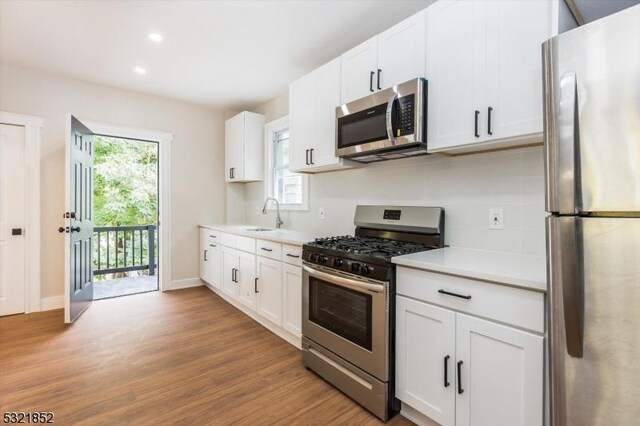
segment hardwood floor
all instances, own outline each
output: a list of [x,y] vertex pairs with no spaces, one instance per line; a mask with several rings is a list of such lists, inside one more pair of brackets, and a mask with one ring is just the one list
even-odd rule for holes
[[[379,424],[378,420],[346,396],[303,367],[299,351],[229,305],[208,289],[194,288],[164,293],[156,292],[94,302],[78,322],[70,326],[63,324],[62,310],[0,318],[0,411],[54,411],[57,424],[91,425],[102,424],[306,424]],[[398,414],[388,424],[411,424]]]

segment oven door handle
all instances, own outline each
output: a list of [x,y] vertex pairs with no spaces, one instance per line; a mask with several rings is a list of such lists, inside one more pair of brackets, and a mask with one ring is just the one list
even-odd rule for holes
[[396,145],[396,139],[394,135],[393,129],[393,125],[392,114],[394,101],[399,98],[395,88],[392,88],[393,94],[390,98],[387,104],[386,113],[386,127],[388,139],[391,141],[392,145]]
[[352,289],[362,292],[364,290],[380,293],[384,293],[384,284],[379,284],[369,283],[347,278],[316,270],[305,265],[302,265],[303,270],[313,277],[329,282],[333,284]]

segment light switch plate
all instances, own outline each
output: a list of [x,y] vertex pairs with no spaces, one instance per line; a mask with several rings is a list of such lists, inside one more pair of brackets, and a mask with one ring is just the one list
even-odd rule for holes
[[324,207],[320,207],[319,210],[319,215],[321,220],[324,220],[325,218],[325,209]]
[[489,209],[489,229],[504,229],[504,212],[502,208]]

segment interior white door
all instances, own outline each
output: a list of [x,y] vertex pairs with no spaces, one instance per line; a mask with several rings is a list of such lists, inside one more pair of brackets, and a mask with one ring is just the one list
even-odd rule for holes
[[341,55],[341,103],[344,104],[363,97],[375,91],[376,91],[377,55],[377,38],[373,37]]
[[488,139],[499,139],[536,134],[541,134],[543,130],[542,77],[541,44],[552,36],[551,16],[554,3],[544,0],[531,0],[523,2],[499,1],[485,2],[487,11],[487,41],[486,45],[487,59],[487,99],[484,112],[487,118],[485,131]]
[[282,266],[281,262],[271,259],[269,259],[258,256],[257,265],[257,274],[258,280],[256,284],[257,294],[257,309],[260,314],[277,325],[281,325],[282,319]]
[[235,281],[236,277],[236,272],[238,267],[236,250],[228,247],[223,247],[221,253],[221,261],[222,291],[229,296],[236,297],[238,289]]
[[65,291],[65,322],[70,323],[75,321],[90,305],[93,300],[93,264],[92,260],[93,248],[93,143],[94,133],[75,117],[69,116],[69,135],[66,146],[67,157],[66,192],[67,210],[64,214],[65,218],[65,238],[66,242],[65,259],[66,282]]
[[456,314],[452,311],[409,299],[398,295],[396,301],[396,339],[397,351],[396,364],[397,368],[396,377],[397,398],[441,424],[447,426],[455,426],[455,334]]
[[484,11],[473,1],[462,0],[458,1],[439,1],[427,9],[427,56],[426,69],[429,82],[429,148],[435,150],[484,140],[482,121],[485,115],[481,107],[484,95],[485,44],[486,40],[484,28]]
[[236,275],[236,283],[238,287],[238,300],[255,311],[256,303],[256,257],[254,254],[238,251],[238,271]]
[[301,336],[302,285],[302,272],[300,267],[288,264],[282,264],[282,271],[283,299],[283,328],[297,336]]
[[426,42],[425,29],[425,14],[423,10],[378,35],[377,39],[378,47],[377,52],[378,58],[377,62],[378,68],[376,79],[376,89],[384,89],[417,77],[425,77],[425,46]]
[[25,278],[26,274],[24,226],[25,222],[25,197],[26,181],[25,144],[24,127],[1,124],[0,129],[0,315],[9,315],[25,312]]
[[457,314],[456,323],[456,348],[457,354],[456,367],[460,373],[458,380],[456,397],[456,425],[461,426],[538,426],[543,424],[543,337],[509,327],[461,314]]

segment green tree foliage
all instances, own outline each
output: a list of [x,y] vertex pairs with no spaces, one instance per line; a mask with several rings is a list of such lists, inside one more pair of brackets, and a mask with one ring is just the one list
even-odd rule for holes
[[96,136],[94,143],[94,169],[95,173],[94,194],[94,226],[101,226],[142,225],[155,224],[157,220],[158,162],[158,147],[156,143],[136,141],[100,136]]

